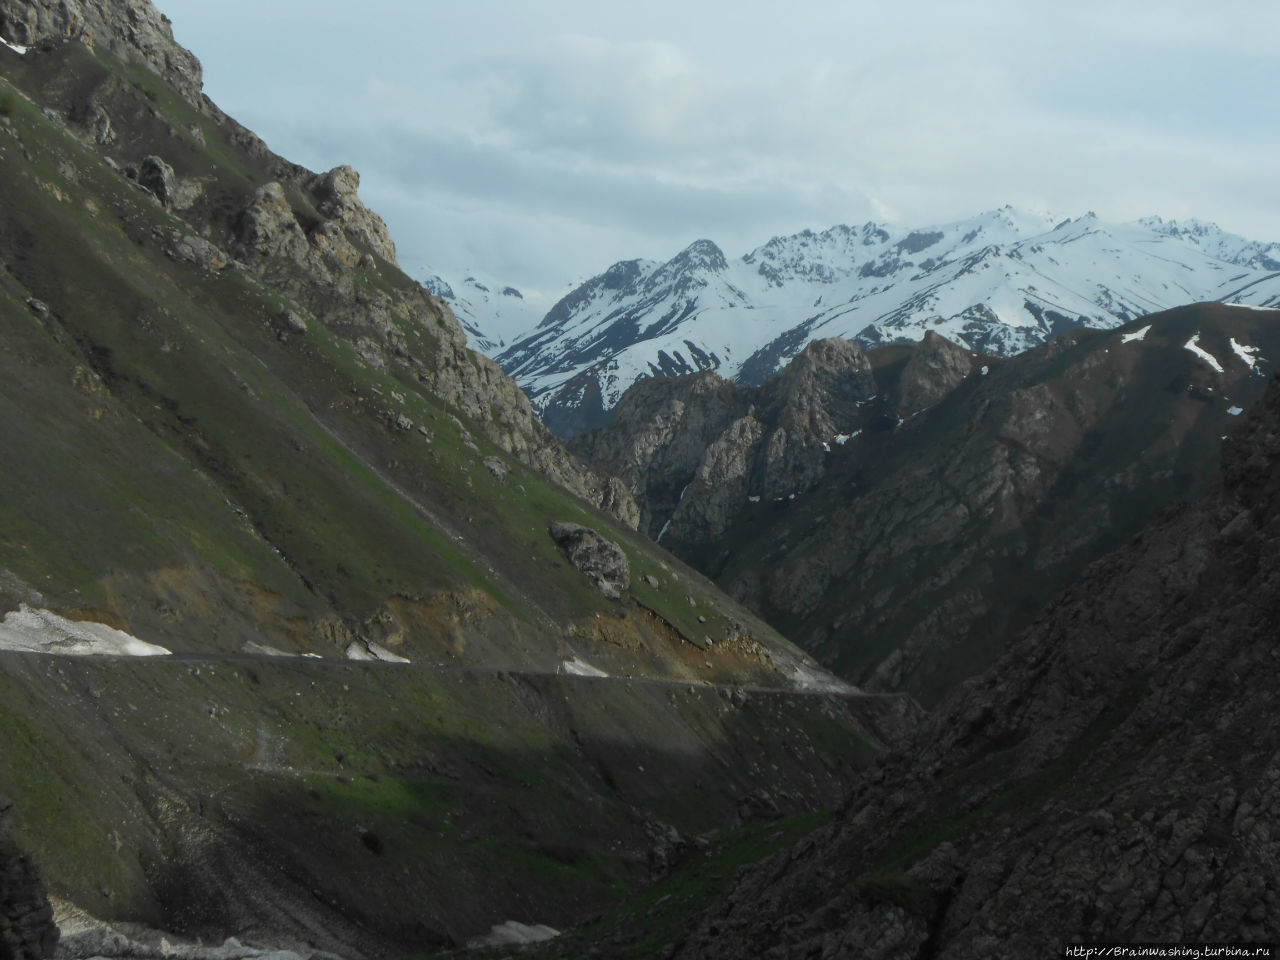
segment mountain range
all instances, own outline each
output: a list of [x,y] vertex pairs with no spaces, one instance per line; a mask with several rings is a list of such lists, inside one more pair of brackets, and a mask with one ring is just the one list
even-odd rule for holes
[[1280,303],[1280,244],[1249,241],[1199,221],[1169,222],[1154,217],[1127,224],[1107,223],[1091,213],[1063,221],[1006,207],[958,222],[907,230],[871,223],[778,237],[732,261],[710,240],[699,240],[665,263],[642,260],[621,261],[566,295],[533,327],[492,354],[527,393],[546,425],[563,437],[606,421],[625,389],[641,377],[711,370],[732,381],[758,386],[814,339],[840,337],[868,345],[918,341],[929,329],[972,350],[1009,357],[1076,327],[1111,328],[1146,314],[1200,300],[1266,305]]
[[469,351],[453,313],[402,271],[386,224],[359,199],[360,175],[347,165],[317,173],[283,159],[203,95],[200,62],[174,42],[170,22],[148,1],[0,1],[0,584],[0,957],[45,957],[62,930],[62,957],[172,955],[237,960],[262,953],[235,940],[361,959],[459,947],[509,921],[564,929],[616,904],[695,849],[717,850],[762,815],[809,823],[919,717],[908,698],[863,696],[636,530],[637,506],[619,482],[585,470],[537,420],[524,393],[489,359]]
[[[610,423],[561,443],[499,364],[473,350],[449,305],[527,309],[531,301],[478,274],[433,294],[401,269],[394,240],[347,165],[314,172],[280,157],[203,94],[201,65],[149,0],[0,0],[0,960],[370,960],[438,956],[679,958],[812,957],[932,960],[1055,955],[1077,940],[1268,940],[1280,926],[1280,725],[1276,718],[1280,576],[1280,398],[1275,251],[1203,225],[1056,223],[1004,209],[946,229],[897,233],[875,226],[791,238],[733,263],[704,241],[667,264],[623,263],[552,308],[543,330],[601,314],[570,350],[617,352],[567,375],[596,384],[596,407],[542,405],[564,433],[615,410]],[[666,343],[629,386],[590,379],[642,342]],[[717,341],[662,340],[706,314],[720,325]],[[1195,297],[1195,275],[1221,300],[1148,313],[1158,290],[1177,303]],[[826,335],[883,294],[886,309],[842,337]],[[757,338],[730,353],[730,324]],[[905,290],[921,312],[890,316]]]

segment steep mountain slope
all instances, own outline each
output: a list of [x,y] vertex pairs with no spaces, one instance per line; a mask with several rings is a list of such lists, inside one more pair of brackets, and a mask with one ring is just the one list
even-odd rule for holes
[[[138,920],[203,937],[238,934],[371,956],[461,942],[509,918],[571,924],[653,877],[662,858],[701,833],[734,829],[756,806],[796,815],[830,804],[876,752],[905,733],[916,713],[904,698],[861,697],[633,528],[637,511],[625,488],[586,472],[535,419],[527,400],[494,363],[470,352],[450,311],[399,270],[386,226],[358,200],[358,174],[345,166],[317,175],[280,158],[201,95],[199,62],[173,43],[168,23],[148,2],[2,2],[0,13],[0,423],[0,792],[12,799],[17,837],[56,895],[107,919]],[[781,745],[794,739],[804,752],[787,761]]]
[[629,385],[644,376],[714,370],[725,378],[758,385],[814,339],[840,337],[868,345],[918,341],[927,329],[985,354],[1014,355],[1074,327],[1110,328],[1147,313],[1200,300],[1238,301],[1259,305],[1280,303],[1280,245],[1251,242],[1196,221],[1182,224],[1152,218],[1132,224],[1109,224],[1092,215],[1056,222],[1007,207],[963,221],[910,231],[892,230],[873,223],[777,238],[732,262],[711,241],[699,240],[665,265],[642,260],[619,263],[562,299],[537,326],[496,356],[502,367],[519,381],[551,429],[564,437],[602,423]]
[[[862,351],[844,341],[812,342],[779,378],[758,389],[731,386],[712,373],[643,380],[627,392],[610,427],[575,438],[575,448],[599,469],[622,477],[640,501],[643,526],[838,671],[873,689],[907,689],[928,702],[991,661],[1006,640],[1087,564],[1124,540],[1171,499],[1198,494],[1215,474],[1220,439],[1260,392],[1280,348],[1280,312],[1205,304],[1142,318],[1114,332],[1078,331],[1019,357],[1004,359],[976,356],[929,332],[919,346]],[[814,350],[837,343],[860,360],[833,382],[858,398],[852,404],[806,374]],[[840,412],[784,426],[771,411],[780,396],[797,409]]]
[[925,727],[913,747],[882,764],[873,781],[855,790],[832,825],[799,846],[734,879],[727,895],[668,956],[699,958],[774,956],[966,958],[1045,955],[1082,940],[1194,942],[1271,940],[1280,918],[1275,862],[1280,850],[1273,828],[1280,797],[1280,725],[1276,723],[1277,656],[1275,626],[1280,616],[1280,387],[1274,380],[1262,402],[1223,447],[1223,484],[1200,503],[1169,510],[1128,545],[1099,563],[1049,608],[990,671],[958,691]]

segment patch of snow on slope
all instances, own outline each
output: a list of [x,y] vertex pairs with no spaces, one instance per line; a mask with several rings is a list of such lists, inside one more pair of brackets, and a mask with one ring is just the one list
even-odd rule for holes
[[1227,413],[1232,416],[1238,416],[1243,413],[1243,408],[1234,405],[1228,408]]
[[1198,346],[1199,334],[1197,333],[1190,338],[1184,345],[1184,349],[1188,350],[1202,359],[1212,367],[1217,373],[1223,373],[1224,369],[1214,356],[1202,348]]
[[1260,348],[1253,346],[1239,344],[1234,338],[1230,338],[1230,344],[1234,353],[1252,369],[1257,370],[1259,363],[1266,361],[1259,356]]
[[559,936],[560,932],[554,928],[543,924],[527,925],[521,922],[509,920],[501,924],[494,924],[487,935],[472,938],[467,941],[467,947],[471,949],[528,944],[552,939]]
[[11,50],[20,55],[25,55],[28,51],[28,47],[15,44],[1,38],[0,39],[0,43],[2,43]]
[[1276,307],[1256,305],[1237,302],[1232,302],[1223,304],[1226,306],[1248,309],[1258,311],[1266,311],[1271,312],[1280,311],[1280,307]]
[[601,678],[609,676],[606,672],[595,667],[575,656],[572,660],[563,661],[560,666],[560,672],[568,675],[588,677],[597,677]]
[[34,609],[23,603],[19,610],[8,612],[0,626],[0,650],[4,650],[72,656],[162,656],[171,654],[170,650],[141,640],[124,632],[96,622],[68,620],[47,610]]
[[855,693],[859,692],[858,688],[819,668],[815,668],[801,661],[791,665],[790,677],[797,689],[806,691],[840,693]]
[[1132,333],[1122,335],[1121,340],[1122,344],[1126,343],[1143,341],[1151,328],[1150,324]]
[[371,661],[406,664],[412,662],[408,659],[398,655],[383,647],[373,642],[357,641],[350,642],[345,651],[345,655],[347,659],[355,661]]

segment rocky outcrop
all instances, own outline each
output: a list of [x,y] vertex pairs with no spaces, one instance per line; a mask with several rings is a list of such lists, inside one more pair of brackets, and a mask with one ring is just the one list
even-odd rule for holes
[[852,341],[833,339],[811,342],[781,375],[758,389],[735,387],[711,371],[678,378],[656,377],[638,381],[622,398],[611,426],[574,438],[570,447],[599,473],[620,476],[639,502],[641,529],[666,544],[695,547],[718,539],[751,500],[785,498],[809,489],[822,478],[832,446],[843,435],[854,431],[863,407],[876,397],[877,386],[865,353]]
[[577,524],[566,522],[553,522],[549,529],[550,536],[574,568],[589,577],[604,596],[613,600],[619,600],[629,585],[629,563],[626,555],[618,544],[605,538],[593,529]]
[[973,372],[976,354],[928,330],[904,367],[899,383],[898,416],[904,418],[913,416],[937,403],[954,390]]
[[12,804],[0,797],[0,956],[7,960],[41,960],[52,955],[58,941],[58,930],[53,921],[53,913],[37,869],[30,859],[17,846],[10,834],[7,816]]
[[174,41],[171,22],[147,0],[0,0],[0,36],[18,45],[33,46],[78,40],[93,48],[103,48],[124,59],[141,62],[162,77],[195,106],[203,103],[201,65],[194,55]]
[[1280,896],[1274,869],[1280,841],[1269,825],[1280,812],[1280,726],[1276,712],[1278,659],[1273,633],[1280,611],[1280,383],[1273,381],[1260,410],[1223,449],[1223,485],[1201,503],[1170,510],[1125,548],[1107,557],[1048,609],[991,670],[959,689],[920,732],[912,747],[895,755],[849,797],[831,827],[736,879],[728,893],[669,954],[680,957],[794,956],[969,959],[1044,955],[1077,941],[1258,942],[1269,940],[1280,921]]
[[383,219],[371,211],[359,200],[358,191],[360,180],[358,172],[350,166],[343,165],[312,178],[307,185],[320,213],[339,224],[348,235],[369,248],[389,263],[397,265],[395,246]]
[[306,267],[310,252],[309,245],[281,183],[274,181],[263,185],[256,190],[252,201],[242,213],[238,231],[238,253],[250,267],[261,269],[279,260],[287,261],[299,267]]

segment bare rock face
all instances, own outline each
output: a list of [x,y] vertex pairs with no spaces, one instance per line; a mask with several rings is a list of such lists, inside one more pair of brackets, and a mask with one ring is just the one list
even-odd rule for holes
[[602,594],[609,599],[619,600],[629,585],[629,563],[626,555],[616,543],[605,538],[592,529],[581,525],[565,522],[554,522],[549,529],[550,535],[572,565],[593,580]]
[[931,330],[926,333],[906,364],[899,383],[898,416],[907,418],[937,403],[962,383],[972,372],[976,356],[970,351],[942,337]]
[[308,185],[320,213],[338,223],[348,235],[367,246],[391,264],[397,264],[395,246],[383,219],[364,205],[358,197],[359,173],[347,164],[311,178]]
[[174,41],[171,22],[147,0],[0,0],[0,35],[16,44],[31,46],[77,40],[91,47],[102,47],[123,58],[141,62],[164,78],[195,106],[202,106],[202,68],[197,58]]
[[306,264],[310,251],[308,241],[298,222],[281,183],[272,181],[257,189],[253,201],[242,215],[239,231],[239,252],[249,266],[262,267],[271,261],[283,259],[299,266]]
[[620,400],[611,426],[575,438],[571,448],[600,474],[614,473],[625,482],[640,504],[640,527],[665,543],[705,544],[718,538],[751,500],[785,498],[809,489],[823,477],[835,437],[852,431],[861,407],[877,395],[877,386],[862,348],[851,341],[828,339],[810,342],[781,375],[757,390],[734,386],[710,371],[679,378],[649,378],[637,382]]
[[6,960],[41,960],[52,955],[58,941],[58,929],[53,922],[53,913],[38,872],[31,860],[19,849],[10,836],[7,820],[8,802],[0,797],[0,956]]

